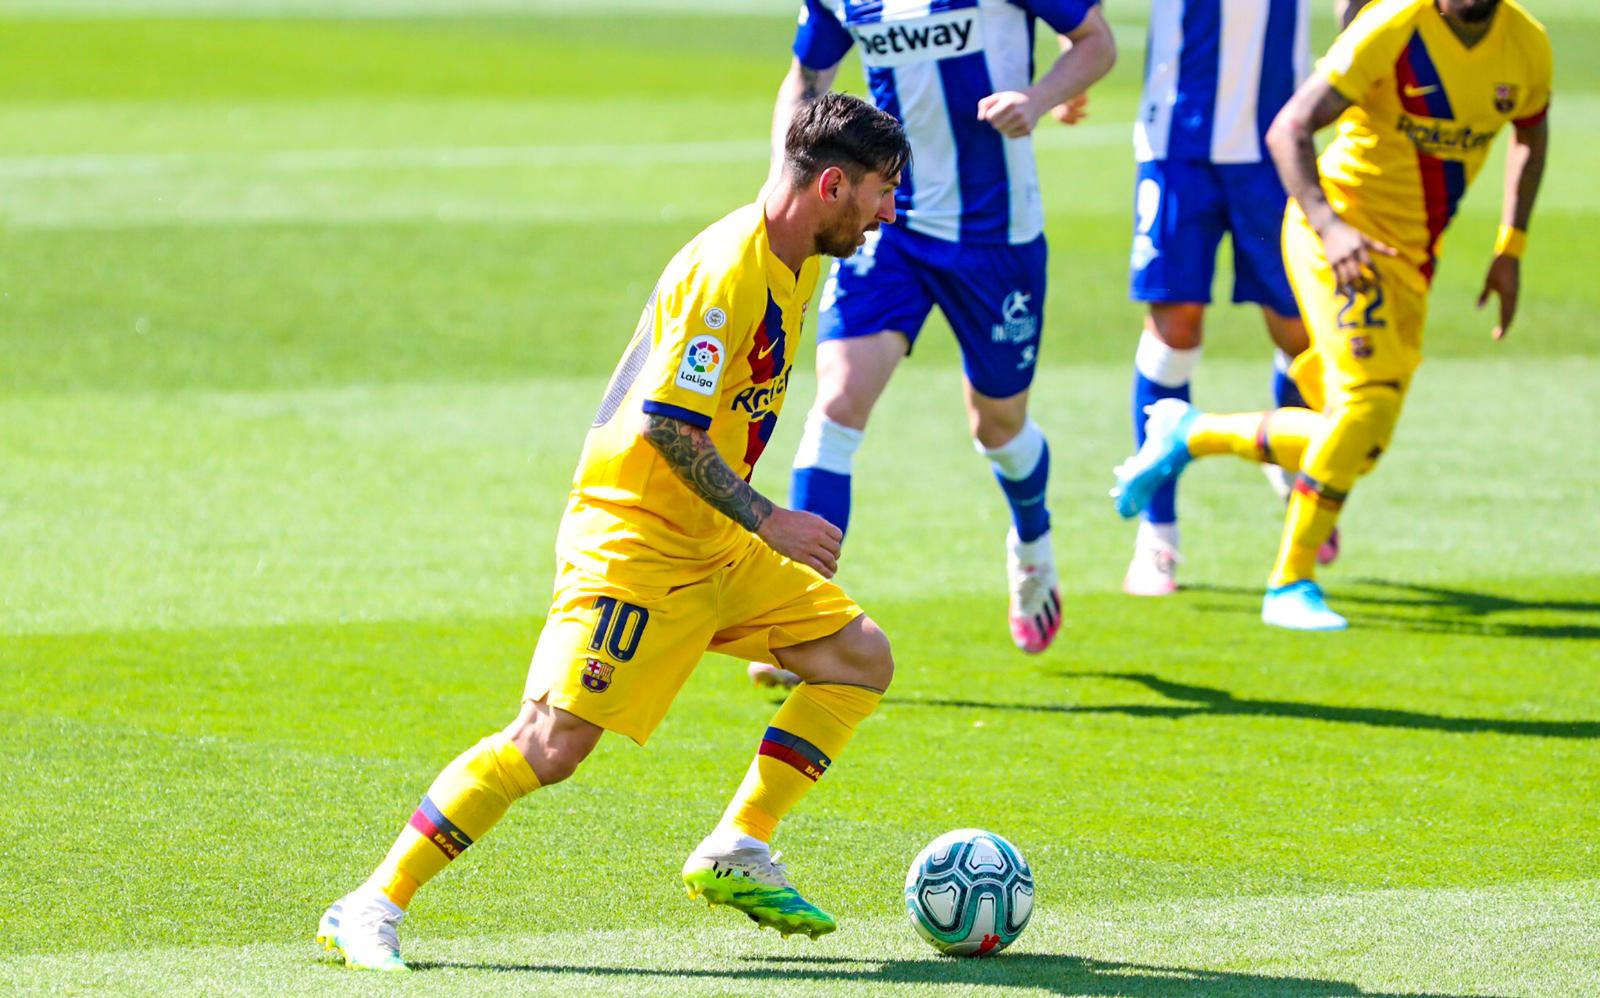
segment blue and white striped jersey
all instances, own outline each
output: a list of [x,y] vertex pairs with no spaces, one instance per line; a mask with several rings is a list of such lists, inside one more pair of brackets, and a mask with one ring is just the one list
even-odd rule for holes
[[1137,160],[1197,160],[1218,163],[1254,163],[1267,157],[1263,139],[1272,119],[1309,72],[1309,0],[1152,0],[1143,95],[1134,135]]
[[803,66],[819,70],[836,65],[854,44],[859,47],[874,104],[903,122],[913,153],[896,198],[907,227],[926,236],[962,243],[1023,244],[1043,234],[1043,215],[1030,139],[1007,139],[977,116],[978,101],[994,92],[1025,89],[1033,81],[1034,20],[1041,17],[1058,34],[1075,30],[1098,0],[804,0],[793,49]]

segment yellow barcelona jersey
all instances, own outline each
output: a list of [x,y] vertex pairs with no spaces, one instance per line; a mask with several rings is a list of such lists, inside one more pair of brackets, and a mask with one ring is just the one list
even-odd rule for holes
[[1336,138],[1318,160],[1324,189],[1333,209],[1350,224],[1393,247],[1430,280],[1439,238],[1487,156],[1496,134],[1509,121],[1523,127],[1537,123],[1549,107],[1553,55],[1545,29],[1514,0],[1502,0],[1485,35],[1469,49],[1453,32],[1431,0],[1377,0],[1363,9],[1317,66],[1324,78],[1353,105],[1340,117]]
[[690,490],[640,432],[645,413],[667,415],[704,429],[732,471],[748,480],[776,425],[798,350],[804,309],[817,282],[818,258],[808,258],[797,275],[772,252],[761,204],[738,209],[697,235],[668,264],[617,367],[586,440],[557,541],[560,558],[584,570],[645,585],[680,586],[727,564],[750,540],[750,534]]

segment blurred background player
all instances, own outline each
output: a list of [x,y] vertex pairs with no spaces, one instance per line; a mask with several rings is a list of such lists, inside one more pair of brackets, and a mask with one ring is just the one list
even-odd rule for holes
[[[1151,4],[1144,86],[1134,131],[1137,165],[1130,295],[1149,306],[1135,355],[1132,408],[1135,447],[1144,443],[1148,407],[1161,398],[1189,399],[1191,378],[1201,355],[1204,311],[1210,300],[1218,245],[1225,232],[1232,242],[1234,272],[1233,302],[1260,304],[1268,333],[1277,347],[1272,378],[1276,406],[1305,404],[1288,373],[1289,361],[1307,347],[1307,337],[1283,264],[1280,236],[1287,195],[1265,149],[1265,131],[1309,70],[1309,0],[1156,0]],[[1140,518],[1134,551],[1122,588],[1132,595],[1161,596],[1176,591],[1180,544],[1174,481],[1158,489]],[[1289,493],[1289,477],[1273,466],[1268,476],[1285,500]],[[1347,24],[1363,0],[1338,3],[1335,13]],[[1337,554],[1335,537],[1319,554],[1325,564]]]
[[[790,501],[847,529],[850,516],[852,463],[874,405],[935,304],[949,321],[962,351],[969,426],[979,452],[989,460],[1014,520],[1006,542],[1010,632],[1016,646],[1032,654],[1046,649],[1062,623],[1046,498],[1050,455],[1043,431],[1028,417],[1028,394],[1038,357],[1046,280],[1043,215],[1029,133],[1051,107],[1075,98],[1112,68],[1115,44],[1094,0],[953,0],[937,3],[805,0],[793,48],[795,59],[776,100],[773,131],[776,140],[797,108],[827,92],[848,49],[859,48],[874,103],[904,123],[914,155],[896,198],[901,221],[885,227],[850,259],[836,262],[825,285],[818,331],[818,393],[794,461]],[[1066,50],[1042,76],[1034,80],[1033,26],[1037,17],[1064,38]],[[752,665],[758,683],[790,679]]]
[[[1311,349],[1296,359],[1293,373],[1312,407],[1232,415],[1203,415],[1179,399],[1153,404],[1145,445],[1118,470],[1117,505],[1123,516],[1138,515],[1193,457],[1228,453],[1297,471],[1278,555],[1261,612],[1267,624],[1302,630],[1342,630],[1348,622],[1329,608],[1313,577],[1316,551],[1328,538],[1350,489],[1387,448],[1417,364],[1440,238],[1503,124],[1513,123],[1514,135],[1507,161],[1501,228],[1477,304],[1499,295],[1500,319],[1492,335],[1503,337],[1514,315],[1520,288],[1520,255],[1545,162],[1552,51],[1542,27],[1514,0],[1378,0],[1360,12],[1275,120],[1266,141],[1294,203],[1284,222],[1285,261],[1310,332]],[[1338,135],[1318,161],[1312,135],[1337,120]]]
[[815,936],[833,930],[835,921],[796,892],[768,847],[778,822],[823,775],[888,687],[893,667],[886,637],[834,582],[842,533],[817,515],[777,507],[747,483],[779,415],[819,267],[815,254],[850,255],[877,225],[895,220],[894,191],[909,152],[901,125],[857,98],[832,94],[798,111],[788,132],[782,174],[758,203],[739,209],[700,233],[667,265],[608,389],[586,440],[558,537],[559,566],[552,606],[535,650],[520,711],[513,722],[456,758],[440,773],[383,861],[364,885],[330,906],[319,923],[318,939],[354,967],[404,971],[396,930],[416,890],[489,830],[518,798],[568,777],[609,729],[644,744],[707,649],[746,658],[771,657],[803,679],[772,718],[745,778],[717,828],[694,849],[682,872],[691,894],[732,906],[763,926]]

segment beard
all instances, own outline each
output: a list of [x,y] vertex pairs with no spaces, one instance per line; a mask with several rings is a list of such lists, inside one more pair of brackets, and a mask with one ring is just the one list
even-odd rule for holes
[[1499,4],[1499,0],[1486,0],[1480,4],[1466,8],[1456,15],[1463,21],[1475,24],[1480,24],[1490,19],[1495,12]]
[[857,223],[847,217],[842,216],[833,223],[818,232],[815,241],[816,251],[821,254],[841,258],[847,258],[854,255],[861,243],[864,232],[875,230],[878,226],[876,222],[864,229]]

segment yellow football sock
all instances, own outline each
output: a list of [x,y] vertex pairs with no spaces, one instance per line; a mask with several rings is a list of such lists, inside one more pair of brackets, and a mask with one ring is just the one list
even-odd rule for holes
[[1326,425],[1322,416],[1308,409],[1290,407],[1265,412],[1230,414],[1199,414],[1191,425],[1187,442],[1190,453],[1196,457],[1230,453],[1248,460],[1279,465],[1291,471],[1298,470],[1309,440],[1322,432]]
[[1278,554],[1268,581],[1269,588],[1276,588],[1313,577],[1318,549],[1330,537],[1348,491],[1332,489],[1327,484],[1311,478],[1303,470],[1298,476],[1291,492]]
[[882,692],[855,685],[803,683],[794,689],[774,716],[744,780],[723,817],[723,823],[764,842],[770,842],[779,821],[807,793],[849,741],[856,727],[873,711],[882,698]]
[[484,739],[451,762],[434,781],[417,810],[369,881],[402,909],[408,906],[416,890],[498,822],[514,801],[540,787],[538,778],[523,755],[502,731]]
[[1388,442],[1400,410],[1401,394],[1397,386],[1384,383],[1357,386],[1328,420],[1325,431],[1315,436],[1307,447],[1290,500],[1278,553],[1268,584],[1274,588],[1314,577],[1316,551],[1330,536],[1349,491],[1359,477],[1369,471]]

